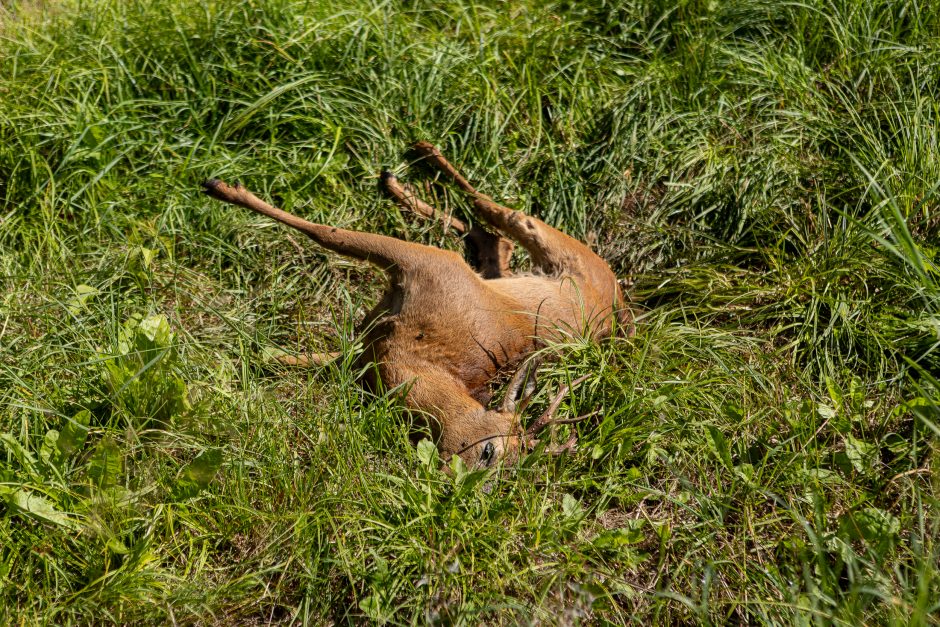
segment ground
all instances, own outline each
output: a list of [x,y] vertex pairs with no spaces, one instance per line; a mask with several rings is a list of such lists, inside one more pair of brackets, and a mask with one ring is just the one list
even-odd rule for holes
[[[695,0],[422,2],[259,0],[250,3],[74,1],[0,4],[0,622],[33,623],[493,623],[937,623],[940,596],[937,444],[940,433],[940,209],[940,4],[910,0]],[[355,384],[356,322],[379,295],[380,277],[367,267],[323,252],[268,220],[202,197],[197,184],[210,176],[239,181],[306,219],[459,249],[452,233],[404,214],[378,191],[378,173],[387,166],[446,210],[464,210],[464,201],[409,158],[408,146],[417,139],[435,142],[482,190],[590,242],[624,280],[638,315],[636,333],[593,344],[573,338],[550,348],[531,418],[565,381],[589,374],[560,410],[566,417],[599,412],[578,427],[579,449],[556,459],[539,453],[497,471],[444,473],[429,441],[413,447],[397,390],[368,395]],[[331,367],[301,371],[278,366],[272,355],[305,350],[343,352]]]

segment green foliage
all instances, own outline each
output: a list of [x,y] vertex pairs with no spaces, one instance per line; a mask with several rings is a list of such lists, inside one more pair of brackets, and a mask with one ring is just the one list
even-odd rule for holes
[[[910,0],[523,2],[320,2],[65,2],[0,5],[0,623],[332,622],[441,623],[611,623],[936,624],[940,604],[938,490],[935,455],[940,429],[940,149],[940,4]],[[360,391],[353,359],[362,346],[352,326],[375,301],[382,282],[372,270],[297,242],[268,220],[200,197],[197,182],[212,175],[237,180],[308,219],[457,248],[439,226],[413,221],[375,191],[375,174],[388,166],[414,182],[428,179],[406,151],[417,138],[435,142],[485,191],[593,243],[629,284],[639,315],[635,337],[553,345],[530,414],[540,411],[558,385],[590,372],[559,411],[570,416],[598,413],[552,435],[560,443],[577,427],[579,451],[557,459],[534,453],[514,466],[479,472],[440,457],[429,439],[410,444],[411,422],[394,391],[376,397]],[[343,358],[311,372],[282,369],[270,355],[338,349]],[[466,201],[432,180],[426,190],[436,204],[459,212]]]
[[183,469],[175,487],[175,496],[181,499],[190,498],[196,495],[201,491],[207,489],[219,470],[223,460],[222,451],[218,449],[209,449],[202,452],[187,465]]
[[165,316],[161,315],[142,316],[135,313],[119,328],[116,352],[112,355],[101,355],[105,380],[114,406],[126,412],[131,416],[154,420],[160,423],[167,423],[187,408],[187,389],[184,381],[174,370],[175,350],[175,337]]

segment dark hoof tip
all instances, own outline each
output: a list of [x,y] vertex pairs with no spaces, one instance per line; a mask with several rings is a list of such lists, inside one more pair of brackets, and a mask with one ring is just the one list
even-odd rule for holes
[[218,188],[222,183],[221,179],[215,178],[210,179],[206,180],[201,183],[202,192],[208,194],[218,189]]
[[383,169],[380,174],[380,180],[384,183],[390,180],[397,180],[397,177],[390,171],[386,169]]

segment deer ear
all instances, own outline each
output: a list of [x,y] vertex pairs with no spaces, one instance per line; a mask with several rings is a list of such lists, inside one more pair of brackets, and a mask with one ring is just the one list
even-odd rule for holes
[[514,414],[523,412],[535,391],[536,383],[536,372],[541,360],[536,358],[531,360],[516,371],[508,384],[501,408],[501,412]]
[[492,442],[487,442],[481,454],[479,461],[480,464],[485,467],[489,467],[495,459],[495,454],[496,452],[495,447]]

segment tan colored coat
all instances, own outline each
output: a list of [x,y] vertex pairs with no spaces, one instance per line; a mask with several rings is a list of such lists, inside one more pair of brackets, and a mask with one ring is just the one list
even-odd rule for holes
[[[360,358],[362,365],[374,363],[384,386],[410,385],[405,404],[427,419],[444,459],[458,453],[469,466],[488,465],[507,455],[514,456],[522,441],[515,412],[485,408],[490,399],[489,382],[503,369],[516,366],[544,340],[555,338],[561,333],[598,338],[610,333],[614,318],[625,316],[623,298],[615,276],[606,262],[579,241],[534,218],[499,205],[473,189],[431,144],[420,143],[415,148],[474,198],[475,212],[492,228],[521,245],[532,257],[533,274],[513,276],[508,269],[512,243],[479,226],[468,228],[456,219],[449,219],[450,226],[467,235],[475,270],[456,253],[376,234],[349,231],[306,221],[268,205],[240,186],[232,187],[216,179],[205,183],[205,191],[213,197],[252,209],[300,230],[327,249],[377,265],[387,273],[390,284],[382,300],[363,322],[365,350]],[[382,175],[387,188],[404,207],[431,218],[441,214],[421,201],[388,173]],[[366,384],[372,386],[378,382],[367,379]]]

